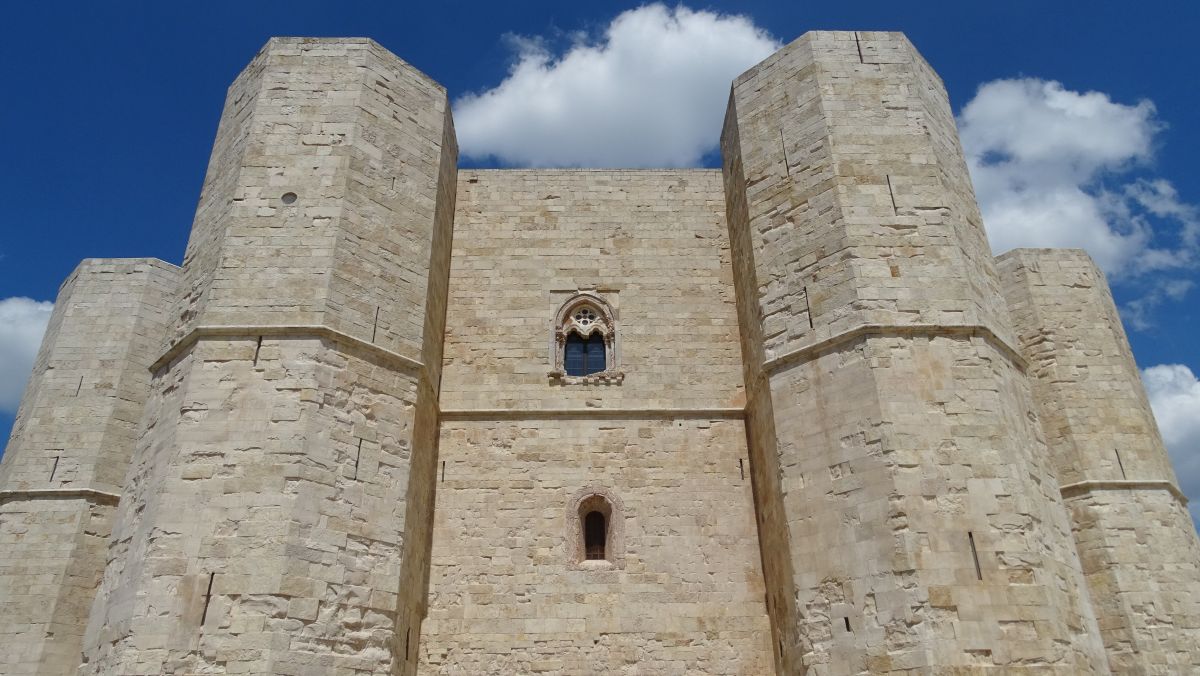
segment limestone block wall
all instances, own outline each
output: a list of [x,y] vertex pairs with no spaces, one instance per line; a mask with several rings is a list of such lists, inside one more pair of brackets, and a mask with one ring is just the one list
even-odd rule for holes
[[[442,408],[709,407],[741,407],[744,402],[719,171],[707,170],[462,170],[459,179],[450,313],[447,324]],[[553,383],[550,339],[554,314],[565,301],[580,290],[594,290],[612,306],[617,315],[620,362],[626,376],[621,384],[574,388]]]
[[[63,286],[0,468],[0,672],[7,674],[564,674],[1179,673],[1200,670],[1200,549],[1103,277],[1081,251],[1023,250],[992,259],[942,83],[902,34],[818,31],[795,41],[734,81],[722,138],[723,170],[463,170],[444,89],[370,40],[272,38],[230,87],[182,269],[149,259],[86,260]],[[616,334],[604,376],[574,380],[557,371],[556,312],[581,292],[603,299]],[[604,560],[586,560],[582,514],[594,507],[608,514]]]
[[1023,352],[1028,360],[1038,408],[1063,495],[1072,517],[1076,540],[1113,672],[1167,674],[1200,670],[1200,544],[1153,418],[1124,330],[1103,276],[1084,251],[1021,248],[998,258],[1005,291]]
[[[741,420],[616,418],[599,420],[574,418],[447,422],[442,431],[441,458],[446,464],[438,485],[429,619],[424,629],[421,674],[599,673],[710,674],[764,674],[773,672],[749,476],[742,476],[738,461],[746,459]],[[579,561],[577,499],[592,491],[602,491],[615,502],[613,531],[621,533],[614,564]]]
[[[742,411],[743,400],[736,317],[718,171],[466,170],[460,173],[441,400],[442,415],[429,610],[421,645],[422,673],[464,674],[557,673],[755,674],[773,671]],[[550,377],[552,321],[561,304],[579,290],[593,290],[616,310],[622,380],[618,383],[563,383]],[[600,494],[614,507],[611,562],[581,562],[578,502]]]
[[176,290],[178,269],[154,259],[88,259],[81,263],[62,286],[0,466],[0,672],[14,675],[71,673],[78,661],[87,614],[104,566],[104,549],[136,435],[137,423],[149,391],[149,364],[165,336],[166,315]]
[[[189,290],[178,313],[186,319],[174,331],[180,339],[199,326],[323,326],[419,360],[432,246],[431,227],[439,207],[439,185],[450,178],[441,203],[453,198],[454,177],[457,152],[444,88],[368,39],[272,38],[230,88],[183,267]],[[452,205],[441,223],[450,224]]]
[[200,341],[171,368],[156,374],[150,407],[156,417],[142,437],[115,528],[102,592],[89,627],[86,673],[109,674],[208,673],[290,673],[303,668],[352,673],[389,673],[399,597],[410,467],[413,450],[417,378],[373,351],[325,339],[281,337],[258,342],[250,338]]
[[231,88],[185,262],[186,292],[177,308],[181,320],[155,365],[152,390],[113,533],[103,584],[89,621],[82,674],[215,673],[414,673],[416,650],[407,645],[425,613],[442,328],[452,232],[457,152],[444,89],[367,39],[272,39]]
[[764,553],[767,579],[780,594],[770,605],[783,673],[895,673],[916,670],[997,668],[1065,673],[1107,670],[1064,510],[1037,425],[1022,358],[1013,347],[1006,310],[941,82],[901,34],[821,32],[806,35],[735,80],[722,140],[728,216],[743,337],[755,477],[769,487],[758,494],[764,530],[777,531]]

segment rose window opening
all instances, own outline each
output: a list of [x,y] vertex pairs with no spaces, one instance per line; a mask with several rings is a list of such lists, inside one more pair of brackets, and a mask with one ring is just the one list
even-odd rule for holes
[[596,321],[597,316],[591,308],[584,307],[575,313],[574,319],[577,324],[582,327],[588,327]]

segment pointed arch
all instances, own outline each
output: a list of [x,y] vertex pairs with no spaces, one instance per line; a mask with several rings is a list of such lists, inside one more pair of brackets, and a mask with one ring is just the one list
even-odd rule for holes
[[551,378],[564,383],[620,383],[624,377],[618,366],[619,351],[616,313],[610,303],[596,292],[583,291],[573,295],[560,306],[553,319],[551,345]]

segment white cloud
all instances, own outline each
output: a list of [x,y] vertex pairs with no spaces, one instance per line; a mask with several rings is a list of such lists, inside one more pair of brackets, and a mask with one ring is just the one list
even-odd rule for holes
[[1200,381],[1188,366],[1178,364],[1168,364],[1149,367],[1141,372],[1153,410],[1165,443],[1171,456],[1182,489],[1191,499],[1193,517],[1200,521]]
[[10,413],[16,411],[54,305],[49,302],[40,302],[24,297],[0,298],[0,409]]
[[1134,329],[1144,331],[1152,329],[1155,325],[1153,317],[1154,311],[1166,301],[1182,301],[1195,286],[1195,282],[1189,279],[1161,279],[1154,282],[1144,289],[1142,295],[1126,303],[1120,307],[1121,316]]
[[1181,227],[1180,235],[1184,245],[1195,248],[1200,242],[1200,210],[1195,206],[1181,201],[1175,188],[1170,182],[1162,179],[1150,180],[1141,179],[1125,187],[1125,194],[1155,216],[1172,219],[1179,223]]
[[1001,253],[1015,247],[1076,247],[1086,249],[1103,269],[1115,278],[1178,269],[1194,261],[1200,228],[1196,207],[1183,202],[1166,179],[1138,177],[1152,158],[1155,139],[1163,127],[1150,100],[1122,105],[1103,93],[1070,91],[1057,82],[1029,78],[992,81],[983,85],[958,116],[961,136],[994,252]]
[[555,56],[538,39],[514,38],[518,58],[508,77],[495,88],[460,98],[455,103],[455,128],[463,155],[481,159],[493,157],[506,164],[521,166],[659,167],[695,166],[705,153],[716,149],[732,79],[780,48],[777,41],[747,18],[679,7],[672,9],[656,3],[619,14],[596,41],[579,35],[563,55]]

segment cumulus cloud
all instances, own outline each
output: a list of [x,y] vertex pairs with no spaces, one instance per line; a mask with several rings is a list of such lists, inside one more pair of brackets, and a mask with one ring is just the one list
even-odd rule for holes
[[1154,414],[1176,470],[1182,489],[1191,499],[1193,517],[1200,521],[1200,382],[1190,368],[1181,364],[1166,364],[1149,367],[1141,372]]
[[981,86],[959,115],[961,137],[993,248],[997,254],[1016,247],[1084,247],[1110,276],[1121,278],[1174,270],[1190,265],[1195,259],[1200,223],[1195,207],[1182,201],[1169,180],[1144,176],[1152,159],[1156,135],[1163,129],[1150,100],[1128,105],[1114,101],[1106,93],[1070,91],[1058,82],[1027,78],[992,81]]
[[54,305],[49,302],[40,302],[24,297],[0,298],[0,410],[12,413],[16,411]]
[[507,78],[493,89],[463,96],[454,103],[456,131],[463,155],[519,166],[655,167],[695,166],[717,146],[730,85],[734,78],[778,49],[780,43],[746,17],[691,10],[681,5],[672,9],[657,3],[620,13],[596,39],[580,34],[560,56],[552,52],[541,39],[513,38],[517,58]]

